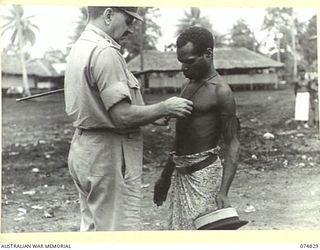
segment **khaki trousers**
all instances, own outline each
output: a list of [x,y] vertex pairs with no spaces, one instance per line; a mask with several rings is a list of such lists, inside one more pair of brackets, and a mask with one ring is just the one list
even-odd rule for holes
[[81,222],[80,231],[99,231],[122,230],[140,230],[141,188],[142,160],[142,137],[140,132],[137,132],[123,135],[105,131],[81,131],[77,129],[72,140],[68,160],[69,170],[79,194],[81,214]]

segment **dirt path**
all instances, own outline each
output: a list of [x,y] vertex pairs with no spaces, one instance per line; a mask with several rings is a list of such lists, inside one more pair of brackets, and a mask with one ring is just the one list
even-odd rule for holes
[[[313,229],[320,230],[320,211],[319,207],[320,187],[320,141],[315,128],[305,129],[298,129],[291,117],[293,117],[293,97],[290,89],[281,91],[267,91],[235,92],[238,111],[242,125],[239,169],[230,191],[230,199],[242,218],[251,222],[242,230],[285,229],[294,230]],[[19,104],[8,98],[3,98],[2,143],[3,148],[2,159],[2,232],[58,232],[77,231],[79,226],[79,205],[75,188],[70,178],[66,162],[70,139],[73,131],[70,122],[63,113],[63,99],[60,95],[23,103],[24,105]],[[169,199],[162,207],[156,207],[152,202],[153,186],[162,169],[160,166],[171,146],[175,127],[171,123],[169,127],[159,127],[147,126],[144,130],[145,143],[143,181],[143,205],[142,210],[144,230],[166,230],[166,219],[169,215],[168,210]],[[276,138],[267,141],[263,136],[267,132],[272,133]],[[149,96],[149,101],[153,102],[163,98],[163,96]]]

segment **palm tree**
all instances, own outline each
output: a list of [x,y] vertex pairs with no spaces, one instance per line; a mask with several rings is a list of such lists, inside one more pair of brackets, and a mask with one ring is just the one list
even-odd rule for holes
[[36,40],[36,36],[34,30],[39,30],[39,28],[30,21],[35,16],[25,16],[23,7],[20,5],[13,5],[9,10],[9,14],[2,18],[7,22],[1,27],[3,28],[2,35],[5,33],[10,33],[10,38],[11,46],[16,47],[19,54],[21,63],[23,80],[24,88],[24,95],[31,95],[29,87],[28,80],[25,55],[27,51],[28,46],[33,46]]
[[66,55],[59,49],[55,49],[51,47],[44,52],[43,58],[52,63],[65,63],[66,61]]
[[215,43],[215,47],[222,47],[226,45],[227,45],[228,35],[229,34],[221,34],[213,30],[212,25],[209,20],[207,16],[201,16],[201,12],[199,8],[197,7],[190,7],[190,12],[184,11],[185,17],[178,20],[181,22],[177,24],[176,36],[178,36],[182,31],[191,26],[197,26],[205,28],[209,30],[214,36]]
[[201,16],[201,12],[199,8],[197,7],[191,7],[189,12],[186,11],[184,12],[185,16],[184,18],[179,19],[179,24],[177,24],[177,28],[176,35],[179,35],[182,31],[191,26],[199,26],[207,29],[211,31],[212,31],[212,25],[209,20],[208,17],[204,16],[205,17]]

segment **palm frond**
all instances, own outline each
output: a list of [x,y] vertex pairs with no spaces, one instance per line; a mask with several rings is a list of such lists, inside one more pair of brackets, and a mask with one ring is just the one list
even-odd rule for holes
[[191,7],[191,12],[190,12],[192,17],[197,18],[197,19],[200,18],[200,9],[197,7]]
[[14,20],[14,17],[12,16],[2,15],[1,18],[5,20],[12,21]]
[[17,14],[17,13],[14,7],[13,7],[9,9],[9,13],[10,12],[12,17],[15,18],[16,18]]
[[4,24],[0,27],[3,29],[4,29],[8,27],[14,27],[12,22],[8,22]]
[[31,27],[39,31],[40,31],[40,29],[37,25],[33,24],[30,24],[30,28]]
[[13,7],[16,13],[19,17],[22,17],[24,14],[24,10],[21,5],[13,5]]
[[10,41],[11,39],[11,44],[15,44],[15,43],[17,39],[18,30],[16,29],[15,29],[12,35]]
[[8,33],[9,30],[13,30],[13,27],[11,26],[8,26],[4,27],[5,28],[1,27],[4,28],[2,30],[1,35],[5,35],[3,34]]
[[25,19],[29,19],[28,20],[35,17],[37,15],[33,15],[25,17]]
[[29,30],[25,30],[23,35],[25,40],[25,42],[30,42],[32,46],[33,45],[34,45],[36,41],[36,37],[34,33],[35,32],[33,32]]

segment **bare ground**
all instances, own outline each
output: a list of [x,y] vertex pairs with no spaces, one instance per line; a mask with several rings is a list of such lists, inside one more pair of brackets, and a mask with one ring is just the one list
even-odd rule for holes
[[[242,124],[240,161],[238,171],[229,194],[232,204],[238,210],[240,217],[251,222],[241,230],[270,230],[283,229],[294,230],[320,230],[320,209],[319,205],[320,189],[320,142],[316,128],[299,128],[292,119],[294,112],[294,98],[292,89],[273,91],[247,91],[235,92],[239,116]],[[2,98],[2,203],[1,232],[60,232],[77,231],[79,227],[79,207],[77,193],[69,175],[66,162],[69,145],[73,130],[70,122],[64,113],[63,97],[60,93],[53,96],[36,99],[17,104],[13,98]],[[143,181],[143,226],[145,230],[165,230],[169,201],[159,208],[152,204],[153,186],[161,171],[163,162],[171,146],[174,133],[174,124],[172,123],[167,127],[145,126],[144,131],[145,143]],[[147,100],[151,103],[165,98],[165,95],[147,95]],[[275,139],[266,139],[262,136],[267,132],[273,134]]]

